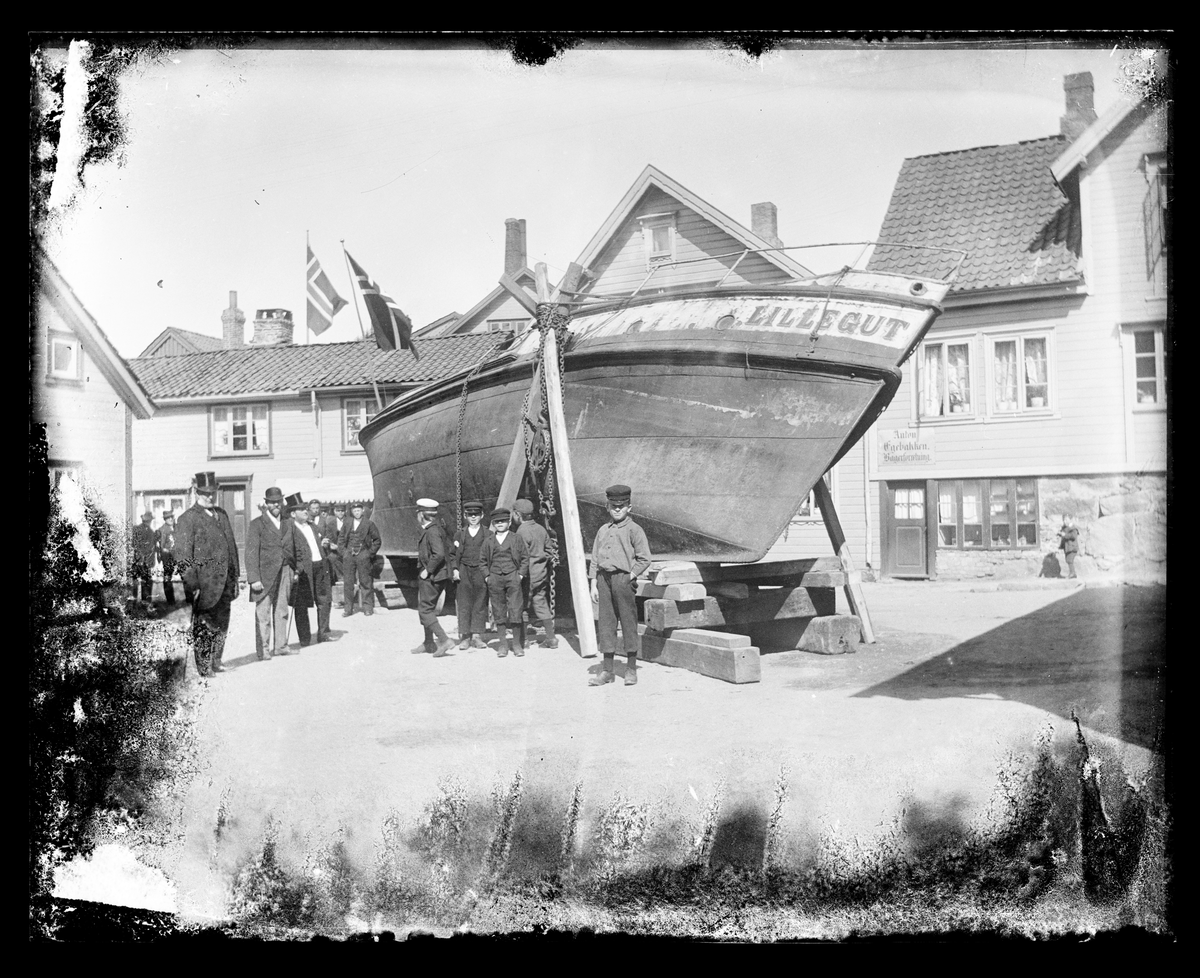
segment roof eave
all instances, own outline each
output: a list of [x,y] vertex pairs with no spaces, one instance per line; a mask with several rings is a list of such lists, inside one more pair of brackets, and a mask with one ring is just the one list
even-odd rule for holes
[[1087,157],[1142,101],[1132,102],[1116,102],[1071,143],[1068,147],[1051,165],[1051,172],[1056,182],[1060,184],[1072,171],[1085,162]]
[[1081,278],[1064,282],[1011,286],[972,290],[968,292],[950,292],[942,302],[943,307],[947,309],[958,307],[998,303],[1022,301],[1078,294],[1087,292],[1086,282]]

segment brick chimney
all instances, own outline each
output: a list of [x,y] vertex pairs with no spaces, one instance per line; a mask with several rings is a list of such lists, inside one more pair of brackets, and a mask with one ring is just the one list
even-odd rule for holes
[[1073,142],[1086,128],[1098,118],[1094,106],[1094,92],[1093,77],[1089,71],[1064,76],[1064,88],[1066,113],[1060,119],[1060,133]]
[[240,348],[244,346],[244,326],[246,318],[243,312],[237,308],[237,291],[229,291],[229,307],[221,313],[223,348],[228,349]]
[[505,257],[504,266],[505,274],[514,275],[527,265],[526,234],[526,219],[510,219],[505,220],[506,227],[505,240]]
[[777,209],[775,204],[771,202],[760,202],[751,205],[751,230],[757,235],[765,240],[773,247],[778,248],[783,247],[783,243],[777,235]]
[[292,311],[284,309],[257,309],[250,345],[261,346],[288,345],[292,343],[293,333]]

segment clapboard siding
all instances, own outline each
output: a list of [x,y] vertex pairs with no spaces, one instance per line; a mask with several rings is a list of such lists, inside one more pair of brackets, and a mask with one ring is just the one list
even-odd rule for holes
[[[597,275],[589,290],[598,294],[622,294],[630,292],[641,284],[648,272],[642,227],[636,218],[640,215],[672,211],[676,213],[676,242],[675,259],[680,261],[733,253],[732,257],[689,265],[677,266],[657,272],[647,286],[648,291],[666,287],[709,284],[720,280],[746,246],[658,188],[651,187],[611,239],[609,244],[591,266]],[[789,276],[758,254],[745,257],[726,284],[766,284],[788,280]]]
[[1131,461],[1140,471],[1166,471],[1167,421],[1166,411],[1149,411],[1133,413],[1134,443],[1134,457]]
[[99,495],[99,503],[112,520],[123,526],[132,516],[132,498],[129,490],[127,468],[129,448],[126,432],[128,405],[86,350],[81,350],[81,379],[78,383],[53,381],[47,377],[49,331],[77,336],[70,326],[45,298],[39,298],[32,362],[32,410],[35,418],[47,426],[48,459],[52,462],[82,463],[86,480]]

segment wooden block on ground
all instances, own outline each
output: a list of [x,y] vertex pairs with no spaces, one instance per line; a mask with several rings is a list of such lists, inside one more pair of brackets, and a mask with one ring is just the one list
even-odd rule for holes
[[648,627],[657,631],[681,628],[703,628],[791,618],[813,617],[833,614],[836,609],[836,595],[833,589],[782,588],[773,590],[758,591],[745,600],[708,596],[701,601],[681,602],[664,599],[646,599],[644,607],[644,620]]
[[840,654],[856,651],[861,635],[861,620],[855,615],[834,615],[813,618],[805,630],[798,647],[799,649],[823,654]]
[[[727,646],[713,645],[677,638],[677,632],[669,636],[646,633],[642,636],[640,658],[644,661],[657,663],[694,672],[735,684],[758,682],[761,678],[759,648],[748,645],[732,648]],[[720,635],[723,639],[732,636]]]
[[403,588],[398,585],[376,583],[374,588],[377,599],[384,606],[390,610],[412,607],[416,606],[415,597],[411,605],[406,597]]
[[725,624],[716,598],[707,597],[697,601],[678,602],[665,599],[647,599],[644,608],[644,621],[649,628],[659,632],[676,628],[703,627],[716,624]]
[[638,580],[637,597],[686,601],[700,600],[707,596],[707,590],[704,584],[696,583],[661,585],[653,584],[643,580]]
[[802,575],[799,582],[799,586],[810,588],[834,588],[846,586],[847,578],[843,571],[815,571]]
[[752,645],[749,635],[701,629],[676,629],[670,633],[669,638],[676,640],[725,648],[740,648]]
[[744,600],[757,590],[756,586],[747,582],[715,582],[705,585],[710,595],[733,599]]

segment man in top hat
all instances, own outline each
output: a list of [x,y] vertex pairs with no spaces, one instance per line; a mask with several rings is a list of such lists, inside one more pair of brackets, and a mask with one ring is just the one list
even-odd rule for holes
[[270,486],[264,494],[264,513],[250,522],[245,543],[247,579],[250,585],[250,600],[255,603],[256,631],[256,656],[261,660],[277,655],[289,655],[287,644],[290,628],[290,593],[296,561],[290,519],[283,511],[284,496],[279,488]]
[[162,579],[165,602],[169,606],[173,606],[175,602],[174,589],[172,580],[175,570],[175,558],[173,553],[175,544],[175,518],[173,512],[166,512],[163,516],[163,523],[157,532],[156,548],[158,557],[162,570]]
[[306,505],[299,494],[286,497],[286,504],[291,517],[292,547],[297,562],[290,597],[291,606],[294,610],[297,631],[302,647],[312,644],[308,608],[316,606],[317,611],[317,642],[331,641],[330,618],[332,599],[332,586],[326,554],[312,520],[313,513],[320,514],[320,503],[314,500]]
[[351,507],[351,518],[345,521],[338,543],[338,548],[342,556],[342,566],[344,577],[344,605],[343,616],[352,616],[356,591],[361,598],[364,615],[371,616],[374,612],[374,596],[372,566],[373,560],[381,545],[381,540],[378,530],[370,519],[365,517],[365,505],[361,502],[355,502]]
[[156,535],[152,527],[153,513],[147,512],[142,515],[140,523],[134,527],[132,538],[132,575],[134,582],[134,597],[135,603],[141,604],[148,608],[152,606],[152,572],[155,560],[156,542]]
[[521,581],[529,575],[529,558],[524,542],[519,535],[511,530],[511,514],[508,509],[498,508],[492,512],[489,521],[492,531],[483,545],[481,556],[485,570],[494,623],[499,636],[498,657],[506,657],[509,651],[509,627],[513,629],[516,642],[514,653],[517,657],[523,656],[525,643]]
[[624,683],[628,686],[637,683],[636,663],[639,646],[638,624],[635,597],[637,577],[649,569],[652,559],[646,533],[631,517],[631,488],[624,485],[613,485],[606,490],[609,522],[601,526],[594,541],[589,573],[592,600],[599,604],[598,646],[603,656],[603,670],[589,681],[589,685],[598,686],[613,682],[615,678],[614,661],[617,645],[617,624],[619,620],[627,663]]
[[[546,529],[534,520],[532,502],[527,499],[519,499],[515,502],[513,520],[517,533],[525,544],[529,559],[529,576],[522,581],[524,607],[528,612],[531,629],[536,622],[541,621],[545,630],[545,637],[542,644],[544,648],[558,648],[555,632],[555,620],[550,604],[550,575],[552,571],[550,555],[552,546],[550,535]],[[530,645],[534,644],[530,634]]]
[[437,603],[451,577],[449,560],[450,554],[438,514],[439,502],[430,498],[417,499],[417,517],[421,530],[418,551],[419,574],[418,599],[419,620],[424,630],[423,644],[411,650],[414,654],[430,653],[437,657],[445,657],[455,643],[445,632],[437,618]]
[[483,545],[489,533],[482,524],[484,507],[480,501],[473,500],[463,503],[464,526],[459,528],[451,547],[450,562],[452,577],[457,584],[456,603],[460,643],[459,649],[487,648],[482,637],[486,629],[487,589],[481,555]]
[[217,488],[215,474],[211,472],[197,473],[195,483],[196,503],[180,516],[175,535],[174,553],[186,594],[192,606],[192,622],[196,664],[201,676],[224,671],[221,661],[230,618],[231,603],[240,591],[240,568],[236,540],[227,512],[214,504]]

